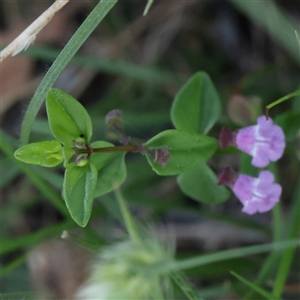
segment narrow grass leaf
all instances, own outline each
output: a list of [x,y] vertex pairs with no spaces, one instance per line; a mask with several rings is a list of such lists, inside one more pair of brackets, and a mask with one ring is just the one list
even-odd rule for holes
[[274,298],[271,293],[268,292],[263,289],[257,285],[251,282],[239,275],[233,271],[231,271],[230,274],[231,274],[238,279],[238,280],[242,282],[254,290],[262,296],[267,299],[278,300],[281,298]]
[[173,280],[178,286],[189,300],[204,300],[204,299],[200,297],[195,289],[191,284],[188,279],[183,272],[179,271],[175,272],[171,272],[170,275]]
[[297,39],[294,33],[296,28],[299,28],[299,25],[293,19],[291,15],[287,15],[275,2],[271,1],[250,1],[230,0],[230,2],[238,8],[242,12],[248,16],[258,25],[269,34],[272,39],[286,50],[295,61],[300,65],[299,47]]
[[[272,252],[274,253],[270,253],[266,260],[264,262],[262,266],[259,271],[257,278],[254,282],[256,285],[260,285],[264,284],[266,280],[270,277],[275,268],[276,268],[281,256],[280,252]],[[250,300],[255,299],[255,292],[252,288],[244,297],[245,300]]]
[[112,0],[108,1],[100,1],[75,33],[52,65],[36,91],[29,105],[24,118],[22,126],[20,139],[21,145],[28,144],[31,129],[37,114],[45,98],[48,91],[52,86],[66,66],[70,61],[81,46],[98,25],[117,2],[117,0]]
[[246,247],[227,250],[216,252],[218,253],[206,254],[202,255],[175,262],[174,264],[170,266],[169,271],[178,270],[182,270],[197,267],[215,262],[221,261],[229,259],[233,259],[239,257],[243,257],[267,252],[278,251],[284,250],[290,248],[294,248],[300,245],[300,239],[295,239],[293,240],[282,241],[275,243],[260,245],[250,246]]
[[151,6],[152,6],[153,2],[153,0],[148,0],[145,8],[143,14],[143,16],[146,16],[148,12],[149,11]]
[[11,239],[2,238],[1,242],[0,253],[2,255],[6,254],[13,251],[17,250],[21,248],[27,247],[37,243],[44,239],[48,238],[51,236],[56,235],[54,236],[59,236],[62,231],[72,227],[74,226],[74,222],[65,222],[61,223],[51,226],[46,227],[36,232],[30,234],[26,236],[20,237],[16,240],[15,238]]
[[19,168],[12,162],[9,158],[1,157],[1,169],[0,184],[0,188],[2,188],[12,181],[20,172]]
[[18,293],[11,293],[1,294],[0,292],[0,299],[3,300],[36,300],[37,298],[37,294],[34,292],[22,292]]
[[[106,59],[99,57],[76,54],[72,59],[70,63],[75,64],[73,65],[81,66],[88,69],[125,77],[141,81],[159,84],[166,83],[171,83],[182,82],[187,79],[185,74],[175,74],[168,71],[151,66],[146,66],[136,65],[128,61],[118,60],[112,60]],[[56,50],[49,47],[33,46],[21,55],[43,59],[49,61],[55,61],[56,57],[59,55],[59,51]]]
[[24,254],[15,259],[11,262],[7,264],[1,268],[0,277],[4,276],[5,275],[13,270],[25,262],[27,257],[27,253],[25,254]]
[[[286,249],[282,255],[274,284],[274,288],[272,293],[275,298],[280,297],[284,289],[285,284],[289,274],[293,259],[296,248],[290,248],[290,249]],[[293,208],[290,213],[290,221],[289,225],[288,238],[292,239],[297,237],[299,233],[300,211],[300,180],[298,180],[297,187],[293,196]]]

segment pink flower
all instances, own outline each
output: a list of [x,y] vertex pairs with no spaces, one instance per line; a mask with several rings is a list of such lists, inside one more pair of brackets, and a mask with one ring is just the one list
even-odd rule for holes
[[219,142],[221,147],[225,148],[232,145],[237,147],[240,150],[249,154],[253,157],[251,162],[253,166],[260,167],[266,167],[270,161],[276,161],[282,157],[284,151],[285,145],[285,137],[283,131],[280,126],[272,123],[274,122],[270,119],[267,121],[264,115],[257,118],[257,125],[255,125],[243,128],[235,132],[230,132],[227,128],[223,128],[220,135]]
[[244,206],[242,210],[244,212],[251,215],[257,212],[263,213],[268,211],[272,209],[279,200],[282,190],[281,185],[274,183],[274,176],[271,172],[267,170],[261,171],[258,178],[255,178],[247,175],[241,174],[237,174],[232,171],[227,167],[223,171],[219,178],[219,184],[224,184],[231,188],[236,196],[241,202]]

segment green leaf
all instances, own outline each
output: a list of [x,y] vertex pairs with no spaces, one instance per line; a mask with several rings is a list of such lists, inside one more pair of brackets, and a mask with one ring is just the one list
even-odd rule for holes
[[63,188],[63,196],[65,200],[66,204],[71,216],[78,225],[85,227],[89,220],[91,214],[94,197],[97,181],[97,170],[95,166],[90,162],[88,164],[82,167],[75,166],[74,162],[66,166]]
[[146,153],[147,160],[155,172],[160,175],[175,175],[181,173],[185,170],[191,168],[195,163],[205,161],[213,155],[217,147],[216,139],[202,135],[190,133],[179,130],[167,130],[160,133],[154,137],[145,144],[145,147],[152,149],[167,147],[170,153],[170,159],[167,165],[164,167],[154,162],[150,154]]
[[49,199],[56,208],[64,216],[68,216],[66,208],[60,196],[57,195],[53,188],[52,188],[47,184],[44,181],[34,170],[32,166],[28,166],[27,164],[22,163],[15,158],[12,148],[15,143],[15,140],[2,130],[0,128],[0,149],[19,169],[23,171],[26,175],[32,182],[41,192],[45,197],[45,199]]
[[[106,194],[110,192],[114,189],[120,186],[125,181],[127,176],[127,172],[125,162],[125,152],[102,152],[100,153],[94,153],[91,158],[91,162],[95,165],[98,171],[98,176],[97,185],[95,193],[96,197]],[[114,145],[103,141],[99,141],[92,143],[92,147],[94,148],[109,147]]]
[[54,140],[52,141],[46,141],[28,144],[16,150],[14,154],[15,158],[25,163],[38,165],[46,167],[53,167],[61,163],[64,159],[62,153],[62,146],[58,141]]
[[198,72],[188,80],[188,81],[181,89],[176,96],[173,103],[171,111],[171,118],[174,125],[177,129],[183,130],[192,133],[202,133],[204,134],[208,132],[219,118],[221,113],[221,105],[219,97],[209,76],[204,72]]
[[228,190],[223,186],[218,186],[217,183],[218,179],[212,170],[208,167],[204,161],[196,164],[190,169],[185,171],[177,177],[178,184],[183,193],[195,200],[210,204],[218,204],[223,202],[227,200],[230,194]]
[[85,108],[78,101],[68,94],[58,89],[50,89],[47,95],[46,105],[48,118],[50,127],[52,132],[56,139],[60,141],[63,144],[70,143],[75,139],[80,137],[84,138],[88,142],[92,135],[92,124],[91,119]]

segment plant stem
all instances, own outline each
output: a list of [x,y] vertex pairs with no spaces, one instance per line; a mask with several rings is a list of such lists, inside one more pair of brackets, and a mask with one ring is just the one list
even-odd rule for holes
[[75,154],[87,154],[91,155],[92,153],[101,152],[135,152],[145,150],[140,146],[135,145],[121,146],[104,147],[98,148],[93,148],[86,144],[86,149],[74,149]]
[[142,242],[141,241],[136,225],[132,216],[121,193],[119,189],[115,189],[114,192],[118,202],[124,221],[125,226],[129,234],[129,235],[133,242],[138,243]]
[[266,106],[265,110],[265,114],[267,121],[269,117],[268,113],[269,115],[269,109],[281,103],[282,102],[287,100],[293,97],[300,95],[300,90],[297,90],[293,92],[287,95],[286,95]]

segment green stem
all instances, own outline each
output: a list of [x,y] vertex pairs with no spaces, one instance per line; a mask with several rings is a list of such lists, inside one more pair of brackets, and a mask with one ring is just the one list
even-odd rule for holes
[[31,129],[37,114],[45,98],[48,91],[52,86],[66,66],[70,61],[88,37],[117,2],[117,0],[102,1],[102,0],[96,6],[72,37],[52,65],[37,89],[29,105],[24,118],[21,130],[20,140],[22,145],[28,144]]
[[141,151],[141,147],[139,146],[134,145],[124,146],[115,146],[109,147],[93,148],[89,147],[91,146],[86,145],[86,149],[73,149],[76,155],[77,154],[90,154],[98,152],[134,152]]
[[141,241],[136,225],[130,212],[122,195],[119,189],[115,189],[114,191],[124,220],[125,226],[133,242],[140,243]]
[[266,106],[265,113],[267,120],[268,118],[269,109],[281,103],[282,102],[287,100],[293,97],[300,95],[300,89],[298,90],[297,90],[277,100]]

